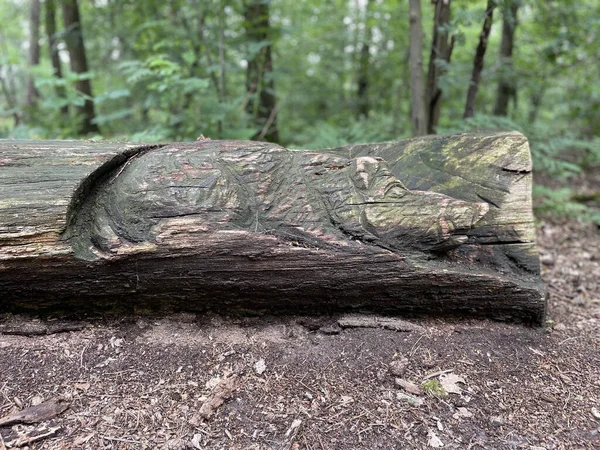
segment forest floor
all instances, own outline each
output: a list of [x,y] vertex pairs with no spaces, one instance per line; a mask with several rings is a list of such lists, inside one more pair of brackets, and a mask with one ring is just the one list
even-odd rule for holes
[[542,223],[538,230],[538,243],[549,293],[549,319],[543,328],[481,320],[419,319],[386,323],[375,316],[361,316],[359,322],[338,317],[265,317],[243,318],[181,314],[158,318],[146,316],[80,321],[12,316],[0,317],[0,418],[34,405],[25,419],[51,409],[43,423],[0,425],[0,450],[17,445],[37,449],[391,449],[455,448],[460,449],[600,449],[600,233],[597,226],[572,221]]

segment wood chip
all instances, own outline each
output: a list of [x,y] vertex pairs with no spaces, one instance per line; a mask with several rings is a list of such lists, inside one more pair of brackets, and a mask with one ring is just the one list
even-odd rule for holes
[[442,370],[433,372],[428,374],[423,377],[423,381],[436,377],[443,374],[449,373],[454,371],[454,369],[445,369],[447,370]]
[[201,407],[197,414],[192,417],[190,423],[196,426],[204,420],[210,419],[219,407],[229,398],[230,398],[237,386],[237,375],[224,376],[217,384]]
[[401,392],[397,392],[396,395],[397,399],[401,401],[405,402],[415,407],[419,407],[423,405],[424,401],[422,398],[416,397],[412,395],[403,393]]
[[419,395],[423,394],[423,391],[421,387],[409,381],[405,380],[401,378],[396,378],[395,381],[396,385],[397,385],[406,391],[412,394]]
[[15,413],[0,418],[0,426],[4,426],[22,423],[27,424],[32,424],[48,420],[59,415],[66,410],[67,410],[70,404],[67,400],[61,397],[57,397],[49,400],[38,405],[27,408]]

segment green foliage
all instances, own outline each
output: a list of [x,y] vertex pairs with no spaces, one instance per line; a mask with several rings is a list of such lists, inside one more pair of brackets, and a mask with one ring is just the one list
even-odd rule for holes
[[577,201],[577,197],[572,188],[566,187],[558,189],[554,189],[541,185],[535,185],[533,191],[536,201],[535,211],[538,216],[545,216],[550,215],[565,218],[580,218],[586,221],[593,222],[600,226],[600,210],[590,208],[585,204]]
[[425,381],[422,385],[423,390],[426,394],[435,396],[440,397],[444,397],[448,395],[445,390],[440,381],[436,379],[432,379]]
[[367,119],[365,118],[342,121],[340,123],[322,122],[318,123],[295,136],[294,135],[293,145],[300,148],[314,149],[335,147],[341,145],[352,143],[380,142],[397,139],[400,137],[394,134],[394,126],[392,117],[384,115],[374,115]]

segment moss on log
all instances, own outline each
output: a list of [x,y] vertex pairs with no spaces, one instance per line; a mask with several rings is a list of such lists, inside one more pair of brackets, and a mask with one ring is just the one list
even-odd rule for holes
[[355,308],[397,313],[466,314],[541,322],[545,311],[545,293],[540,278],[531,203],[531,164],[527,140],[519,133],[476,134],[471,133],[313,151],[289,150],[273,144],[238,141],[208,141],[154,145],[77,141],[0,141],[0,311],[62,310],[74,313],[86,310],[149,308],[204,310],[328,311]]

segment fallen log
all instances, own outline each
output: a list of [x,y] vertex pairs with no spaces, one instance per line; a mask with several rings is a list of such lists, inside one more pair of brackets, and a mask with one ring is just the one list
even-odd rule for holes
[[420,138],[399,142],[354,145],[319,151],[289,150],[273,144],[238,141],[209,141],[151,145],[85,141],[0,141],[0,310],[9,312],[62,310],[73,314],[87,310],[182,309],[193,311],[242,309],[254,311],[306,312],[350,309],[437,314],[479,315],[541,323],[546,303],[535,242],[534,220],[531,210],[531,162],[527,140],[520,133],[468,134]]

